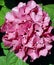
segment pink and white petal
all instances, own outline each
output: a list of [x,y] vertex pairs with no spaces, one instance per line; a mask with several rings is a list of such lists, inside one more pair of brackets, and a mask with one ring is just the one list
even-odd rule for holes
[[18,4],[18,8],[20,8],[26,5],[26,3],[21,2]]
[[12,13],[8,12],[5,17],[9,22],[15,21],[13,20],[15,19]]
[[38,58],[38,54],[34,51],[36,50],[30,49],[29,49],[27,54],[32,58],[30,59],[36,60],[34,59]]
[[49,50],[52,48],[52,45],[48,45],[50,44],[46,45],[46,49]]
[[48,52],[48,50],[46,49],[41,50],[39,52],[39,56],[46,56]]
[[51,38],[54,42],[54,36],[53,36]]
[[22,58],[26,55],[25,54],[24,50],[20,50],[17,54],[16,52],[16,56],[20,58],[20,59],[24,59]]

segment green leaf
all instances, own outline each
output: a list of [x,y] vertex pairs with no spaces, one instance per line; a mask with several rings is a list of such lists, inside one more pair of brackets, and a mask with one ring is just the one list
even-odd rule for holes
[[0,0],[0,5],[3,6],[4,4],[4,0]]
[[6,65],[6,59],[5,61],[6,57],[5,56],[1,56],[0,59],[0,65]]
[[0,12],[0,27],[4,22],[6,13],[9,11],[11,11],[5,6],[3,7],[2,8]]
[[8,48],[9,47],[5,47],[3,42],[1,43],[0,44],[1,44],[1,48],[2,48],[5,55],[7,55],[9,51]]
[[5,47],[3,42],[1,42],[1,47],[5,50],[9,48],[7,47]]
[[9,51],[10,50],[7,50],[3,49],[4,54],[7,55]]
[[17,57],[16,56],[13,52],[9,53],[8,53],[6,57],[7,57],[7,61],[8,65],[29,65],[27,64],[21,60]]
[[50,65],[54,65],[54,64],[48,64]]
[[54,26],[54,4],[51,4],[43,6],[43,10],[44,10],[48,13],[50,17],[52,22],[52,26]]
[[7,52],[9,53],[5,56],[0,57],[0,65],[28,65],[28,64],[24,62],[20,59],[17,57],[16,56],[13,52]]

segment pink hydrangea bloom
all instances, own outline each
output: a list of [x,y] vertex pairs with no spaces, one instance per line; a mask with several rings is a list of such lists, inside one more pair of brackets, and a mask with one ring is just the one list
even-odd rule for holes
[[47,56],[45,55],[49,54],[50,50],[52,47],[52,46],[51,42],[54,41],[54,37],[51,33],[51,31],[53,27],[49,25],[50,23],[50,18],[46,12],[42,10],[42,9],[39,5],[34,2],[36,1],[29,1],[27,4],[22,2],[19,3],[18,6],[14,7],[11,12],[8,12],[5,17],[5,22],[3,26],[2,25],[1,30],[2,32],[6,32],[6,33],[3,37],[2,39],[4,43],[4,45],[10,47],[12,52],[13,50],[17,57],[18,56],[21,60],[22,58],[25,62],[28,58],[29,55],[32,62],[33,61],[41,56]]

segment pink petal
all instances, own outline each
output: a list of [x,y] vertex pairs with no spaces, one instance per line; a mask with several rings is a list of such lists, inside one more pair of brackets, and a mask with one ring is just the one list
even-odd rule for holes
[[52,48],[52,45],[46,45],[46,49],[49,50]]
[[17,54],[16,52],[16,56],[17,56],[21,59],[23,59],[24,55],[25,57],[25,52],[22,50],[20,50]]
[[13,13],[8,12],[5,17],[7,19],[9,19],[7,20],[11,22],[14,21],[15,18],[14,17],[12,14]]
[[20,8],[26,5],[26,3],[21,2],[18,4],[18,8]]
[[37,57],[38,59],[38,56],[36,52],[34,51],[36,50],[30,49],[28,51],[28,55],[31,56],[31,57],[34,61]]
[[39,52],[39,56],[46,56],[48,52],[48,50],[46,49],[41,50]]

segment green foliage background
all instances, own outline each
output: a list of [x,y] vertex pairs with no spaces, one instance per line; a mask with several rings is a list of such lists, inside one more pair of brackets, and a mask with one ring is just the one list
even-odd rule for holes
[[[52,50],[52,52],[53,54],[48,57],[48,55],[45,59],[43,58],[44,59],[40,58],[40,61],[39,59],[35,61],[34,62],[34,63],[29,63],[29,62],[28,60],[28,64],[24,62],[18,58],[16,57],[14,53],[9,51],[8,48],[4,47],[3,43],[1,39],[1,37],[2,39],[1,32],[0,34],[0,40],[1,40],[0,43],[0,65],[33,65],[31,64],[35,65],[39,65],[37,64],[41,65],[54,65],[54,54]],[[0,0],[0,25],[1,27],[4,22],[5,16],[7,12],[11,10],[11,8],[17,5],[21,0],[20,1],[18,0]],[[43,10],[44,10],[48,13],[50,17],[52,22],[52,26],[54,27],[54,4],[53,3],[44,5],[46,3],[43,3],[47,1],[47,0],[46,1],[42,0],[44,1],[38,0],[37,3],[38,3],[42,6]],[[22,2],[27,2],[29,0],[25,1],[27,0],[24,1],[22,0]],[[48,1],[49,2],[51,0]],[[35,62],[36,64],[34,64]],[[54,49],[54,48],[53,47],[53,49]],[[51,61],[52,61],[52,62],[51,63]]]

